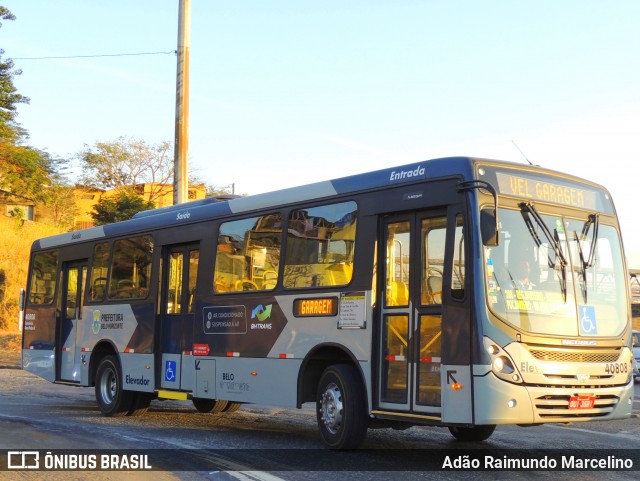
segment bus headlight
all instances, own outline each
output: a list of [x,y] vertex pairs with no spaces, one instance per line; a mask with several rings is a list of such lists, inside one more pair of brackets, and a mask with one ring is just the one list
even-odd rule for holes
[[516,383],[522,383],[522,378],[509,355],[495,343],[485,337],[484,341],[486,352],[490,355],[492,371],[500,378],[506,381]]

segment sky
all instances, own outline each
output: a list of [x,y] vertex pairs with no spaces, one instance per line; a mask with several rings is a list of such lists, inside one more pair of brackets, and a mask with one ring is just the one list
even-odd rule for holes
[[[220,187],[233,185],[237,194],[252,194],[440,157],[464,155],[538,164],[601,183],[611,192],[619,214],[629,267],[640,268],[640,224],[636,211],[640,198],[640,6],[638,0],[401,0],[234,0],[191,0],[189,174]],[[179,0],[0,0],[18,19],[2,22],[0,46],[24,73],[13,80],[20,93],[30,98],[29,105],[20,105],[17,121],[31,134],[28,144],[59,157],[72,159],[85,147],[123,137],[155,143],[174,140],[176,67]],[[150,55],[97,56],[154,52]]]

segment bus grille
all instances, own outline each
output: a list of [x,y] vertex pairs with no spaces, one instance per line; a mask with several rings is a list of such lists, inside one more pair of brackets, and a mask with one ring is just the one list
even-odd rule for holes
[[544,395],[535,400],[537,411],[540,417],[549,421],[557,420],[598,418],[610,414],[615,408],[619,401],[619,397],[612,395],[597,396],[593,409],[587,409],[577,410],[569,409],[569,403],[570,395]]
[[534,349],[530,349],[530,352],[533,357],[541,361],[560,362],[574,362],[597,363],[609,363],[616,362],[620,355],[620,350],[577,351],[555,350],[548,349],[542,350]]

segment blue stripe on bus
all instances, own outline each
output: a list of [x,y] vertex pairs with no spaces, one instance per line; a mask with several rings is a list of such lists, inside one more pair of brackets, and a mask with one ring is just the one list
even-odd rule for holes
[[105,236],[104,225],[87,229],[60,234],[40,239],[35,242],[34,246],[41,248],[47,248],[60,245],[88,240],[101,238]]
[[338,194],[331,181],[325,181],[312,184],[290,188],[278,191],[233,199],[227,202],[233,213],[243,212],[303,201],[318,198],[329,197]]
[[336,190],[340,194],[377,188],[388,187],[399,184],[415,182],[429,178],[444,177],[454,175],[461,175],[465,178],[470,179],[474,177],[473,161],[466,157],[452,157],[450,158],[434,159],[412,164],[365,173],[337,179],[331,181]]
[[450,158],[434,159],[408,165],[390,168],[307,185],[294,187],[272,192],[237,198],[220,202],[210,198],[167,207],[139,214],[131,220],[58,235],[42,239],[34,243],[34,248],[48,248],[60,245],[79,242],[103,237],[129,234],[204,220],[208,220],[222,216],[305,201],[330,197],[334,195],[360,192],[369,189],[381,188],[399,184],[416,182],[429,178],[457,175],[467,179],[474,178],[473,159],[466,157],[452,157]]

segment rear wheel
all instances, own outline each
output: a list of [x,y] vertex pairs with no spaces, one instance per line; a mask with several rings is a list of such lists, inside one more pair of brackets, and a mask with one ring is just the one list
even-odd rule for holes
[[96,372],[95,391],[96,399],[99,407],[103,415],[110,417],[117,417],[126,415],[132,407],[134,393],[123,389],[120,365],[117,357],[110,355],[101,360]]
[[204,413],[218,413],[224,411],[228,404],[228,401],[224,400],[220,400],[201,398],[193,398],[192,401],[194,406],[199,412]]
[[483,441],[489,438],[495,430],[496,425],[482,425],[480,426],[475,426],[470,428],[462,427],[449,427],[450,432],[457,440],[469,442],[472,441]]
[[241,408],[242,404],[243,403],[229,401],[227,405],[224,409],[223,412],[228,413],[236,412],[237,411]]
[[142,392],[136,392],[133,397],[132,404],[127,414],[129,416],[140,416],[144,414],[148,409],[153,398],[153,394]]
[[364,389],[355,366],[343,364],[329,366],[322,374],[318,387],[316,400],[317,420],[323,442],[329,447],[335,449],[350,449],[357,448],[362,442],[366,435],[368,425]]

